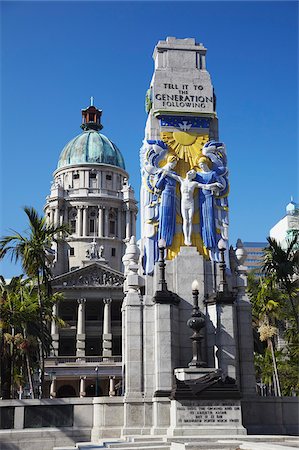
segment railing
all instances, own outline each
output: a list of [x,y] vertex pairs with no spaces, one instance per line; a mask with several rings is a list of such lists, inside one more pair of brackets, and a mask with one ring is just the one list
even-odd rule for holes
[[88,363],[92,365],[93,364],[95,365],[100,363],[107,364],[122,363],[122,356],[87,356],[83,357],[71,356],[55,356],[46,358],[45,363],[46,367],[54,365],[65,364],[73,364],[77,365],[84,364]]
[[66,192],[66,196],[71,196],[80,194],[80,190],[82,193],[82,190],[88,191],[89,194],[94,194],[102,196],[114,197],[118,198],[122,198],[122,192],[117,190],[113,190],[94,188],[70,188],[65,191]]

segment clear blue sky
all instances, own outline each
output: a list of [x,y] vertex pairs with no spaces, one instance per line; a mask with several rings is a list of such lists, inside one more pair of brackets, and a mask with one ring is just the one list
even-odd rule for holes
[[[246,241],[264,241],[271,228],[283,215],[291,194],[298,201],[297,191],[298,113],[298,2],[277,1],[255,2],[56,2],[23,2],[1,2],[2,31],[1,144],[1,235],[8,234],[10,228],[23,232],[26,226],[22,205],[32,205],[41,213],[61,150],[68,141],[80,132],[81,116],[80,109],[88,106],[90,95],[95,96],[95,105],[103,110],[103,131],[122,151],[135,193],[139,197],[139,149],[143,139],[145,122],[144,99],[153,71],[152,53],[157,40],[164,40],[167,36],[194,37],[208,48],[207,67],[211,74],[217,97],[217,110],[219,118],[220,139],[226,143],[229,160],[231,190],[230,199],[230,241],[233,245],[238,237]],[[20,269],[4,261],[0,271],[6,278],[19,273]]]

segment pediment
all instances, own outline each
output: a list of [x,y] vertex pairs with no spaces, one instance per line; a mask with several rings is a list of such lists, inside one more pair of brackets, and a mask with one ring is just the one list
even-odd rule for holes
[[125,279],[123,274],[113,269],[108,266],[97,263],[93,263],[85,267],[77,269],[73,271],[60,275],[56,277],[52,280],[52,286],[56,288],[60,287],[65,289],[70,288],[76,288],[101,287],[103,288],[108,287],[121,288],[123,285]]

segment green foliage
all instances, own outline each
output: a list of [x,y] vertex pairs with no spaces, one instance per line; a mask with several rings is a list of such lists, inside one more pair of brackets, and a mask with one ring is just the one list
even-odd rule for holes
[[[299,395],[298,360],[289,357],[287,351],[282,350],[280,351],[275,351],[275,357],[277,364],[281,388],[281,392],[283,396],[290,396]],[[272,393],[273,377],[274,372],[273,369],[273,361],[270,349],[267,348],[263,354],[255,353],[254,357],[256,374],[257,380],[261,382],[268,387],[268,393]]]
[[[43,288],[41,292],[43,299],[43,309],[41,314],[40,309],[40,305],[35,279],[24,279],[22,275],[14,278],[8,283],[5,282],[4,278],[0,275],[0,334],[1,342],[0,351],[1,361],[6,363],[2,365],[1,376],[1,384],[2,396],[5,398],[14,397],[15,387],[33,383],[31,379],[33,372],[39,368],[41,345],[43,345],[43,354],[49,354],[52,342],[51,336],[46,322],[50,320],[55,320],[62,326],[63,322],[52,314],[53,305],[62,297],[59,293],[52,296],[47,296]],[[39,320],[42,315],[43,321]]]
[[[21,261],[24,271],[29,278],[34,279],[34,283],[29,293],[27,285],[20,295],[20,289],[15,295],[11,292],[4,295],[3,302],[3,313],[4,317],[2,320],[15,330],[15,325],[10,321],[12,320],[22,327],[26,323],[26,333],[33,335],[38,339],[39,345],[40,393],[41,398],[44,375],[44,362],[45,356],[49,351],[51,343],[51,337],[47,325],[47,321],[51,316],[51,310],[53,298],[51,294],[51,263],[53,259],[53,252],[51,248],[52,242],[56,242],[69,233],[69,228],[67,224],[55,225],[47,222],[45,217],[39,216],[35,209],[31,207],[25,207],[24,211],[27,216],[29,228],[25,234],[21,234],[17,232],[11,235],[0,238],[0,260],[6,256],[10,256],[13,261]],[[11,351],[15,351],[14,344]],[[13,291],[14,287],[13,285],[10,290]],[[26,338],[25,333],[22,337]]]
[[[257,379],[269,387],[269,391],[273,392],[272,386],[274,381],[273,377],[277,376],[276,385],[279,381],[282,395],[299,395],[298,374],[299,342],[298,323],[298,240],[296,235],[284,250],[274,239],[268,238],[269,246],[265,250],[263,270],[264,276],[257,280],[252,273],[248,275],[248,293],[252,304],[254,333],[262,341],[267,342],[267,346],[255,345],[259,352],[255,354],[255,364]],[[277,329],[283,324],[282,336],[286,343],[282,351],[275,349]],[[275,376],[276,366],[277,371]]]

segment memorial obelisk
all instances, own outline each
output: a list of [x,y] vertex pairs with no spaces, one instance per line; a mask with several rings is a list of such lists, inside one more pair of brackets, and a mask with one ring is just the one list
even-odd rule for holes
[[246,273],[243,263],[245,255],[241,242],[234,250],[228,243],[228,204],[229,182],[226,149],[218,136],[218,121],[216,111],[216,99],[210,75],[206,67],[206,48],[192,39],[177,39],[171,37],[157,43],[154,53],[155,70],[146,96],[147,120],[144,140],[140,153],[142,183],[140,201],[141,223],[141,238],[139,249],[133,241],[129,246],[124,259],[127,268],[126,295],[123,308],[124,364],[125,379],[124,418],[123,434],[135,433],[142,426],[142,433],[163,434],[202,434],[212,428],[220,433],[224,426],[226,431],[243,434],[244,430],[241,422],[240,397],[255,394],[255,384],[250,303],[246,295]]

